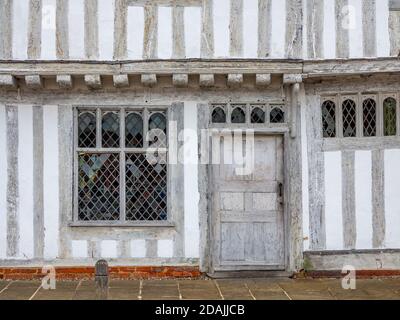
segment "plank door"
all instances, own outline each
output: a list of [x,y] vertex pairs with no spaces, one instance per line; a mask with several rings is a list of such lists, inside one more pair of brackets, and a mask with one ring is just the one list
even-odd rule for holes
[[[283,136],[255,135],[253,142],[247,145],[245,134],[242,139],[232,143],[233,135],[228,137],[224,135],[217,138],[221,160],[219,164],[213,164],[212,171],[213,180],[212,202],[213,264],[213,271],[285,270],[285,254],[283,200]],[[249,167],[254,169],[248,171],[244,170],[244,158],[252,163]],[[242,148],[237,147],[241,140]],[[242,157],[250,153],[250,157]],[[228,147],[224,141],[229,142]],[[238,161],[241,154],[242,160]]]

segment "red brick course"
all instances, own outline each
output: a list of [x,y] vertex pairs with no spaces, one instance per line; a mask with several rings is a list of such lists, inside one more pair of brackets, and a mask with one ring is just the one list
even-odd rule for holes
[[[197,267],[175,267],[171,266],[165,267],[154,267],[150,266],[146,267],[142,266],[143,267],[110,267],[110,277],[113,279],[155,279],[178,278],[200,278],[202,274]],[[0,268],[0,280],[34,280],[43,279],[42,268],[10,268]],[[71,280],[90,279],[94,278],[95,272],[94,267],[56,267],[56,278],[62,280]]]

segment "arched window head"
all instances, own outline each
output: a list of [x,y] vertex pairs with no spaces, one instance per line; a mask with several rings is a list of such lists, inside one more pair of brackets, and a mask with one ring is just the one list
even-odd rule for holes
[[365,99],[363,103],[363,135],[366,137],[372,137],[376,136],[376,131],[377,131],[376,127],[377,123],[376,118],[377,114],[376,109],[376,103],[374,99]]
[[343,137],[356,137],[356,105],[354,101],[350,99],[347,99],[349,100],[345,100],[342,104],[343,124]]
[[384,135],[387,136],[395,136],[397,133],[397,127],[396,122],[397,114],[396,110],[397,106],[396,100],[393,98],[388,98],[384,100],[383,105],[384,128]]
[[159,112],[158,112],[151,115],[149,121],[149,130],[161,129],[159,130],[161,130],[166,134],[167,123],[165,115]]
[[142,148],[143,146],[143,120],[141,115],[137,113],[133,112],[134,113],[128,113],[126,117],[125,130],[126,128],[126,147],[129,148]]
[[235,124],[241,124],[246,123],[246,115],[244,109],[241,107],[235,107],[232,112],[231,117],[231,122]]
[[285,121],[285,114],[283,110],[279,107],[276,107],[272,109],[270,113],[270,123],[284,123]]
[[329,100],[325,101],[322,105],[322,117],[323,137],[326,138],[332,138],[336,137],[336,106],[334,102]]
[[212,113],[212,123],[218,124],[222,123],[226,123],[226,113],[224,109],[220,107],[215,107]]
[[81,148],[96,148],[96,116],[94,112],[80,112],[78,116],[78,140],[79,138],[78,146]]
[[260,107],[256,107],[252,110],[251,117],[251,123],[256,124],[261,124],[265,123],[265,113]]
[[102,118],[102,148],[118,148],[120,145],[120,129],[119,112],[104,112]]

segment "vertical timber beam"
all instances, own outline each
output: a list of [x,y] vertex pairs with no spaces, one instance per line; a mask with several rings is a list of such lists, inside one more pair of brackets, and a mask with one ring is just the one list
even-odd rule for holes
[[6,198],[7,202],[7,257],[17,257],[19,250],[19,235],[18,212],[18,199],[19,195],[18,180],[18,110],[16,106],[6,106],[6,122],[7,168],[7,194]]
[[348,19],[347,15],[349,14],[346,8],[348,5],[348,0],[335,0],[336,31],[336,58],[349,58],[349,29],[347,25],[348,23]]
[[144,31],[144,42],[143,59],[151,59],[157,57],[158,39],[158,7],[155,5],[146,5],[144,9],[145,22]]
[[230,57],[239,57],[243,56],[243,0],[231,0],[230,21],[229,29],[230,31]]
[[212,58],[214,55],[214,43],[213,10],[213,0],[203,0],[202,11],[202,20],[201,43],[201,58]]
[[184,7],[178,6],[180,7],[173,7],[172,11],[173,19],[173,57],[178,59],[185,58],[185,39],[184,16]]
[[85,13],[84,17],[85,21],[84,26],[85,24],[85,29],[84,33],[85,53],[87,59],[94,60],[98,59],[99,54],[98,35],[98,0],[85,0],[85,5],[84,7]]
[[376,0],[362,0],[362,6],[363,40],[363,45],[364,57],[375,57],[377,54],[376,28]]
[[392,7],[389,9],[391,9],[389,15],[389,24],[390,46],[390,55],[392,56],[396,56],[396,57],[400,55],[400,8],[396,8]]
[[326,246],[325,208],[325,194],[324,173],[325,167],[324,158],[324,154],[322,150],[322,132],[321,121],[322,117],[319,97],[315,95],[306,96],[307,105],[306,116],[307,127],[306,125],[308,146],[309,176],[309,211],[310,219],[309,223],[310,229],[310,250],[324,250]]
[[1,20],[0,27],[0,59],[8,60],[12,60],[12,10],[13,0],[3,0],[0,9],[0,22]]
[[258,29],[258,58],[265,58],[270,56],[271,48],[271,30],[272,26],[271,7],[271,0],[259,0],[259,6]]
[[114,60],[121,60],[126,59],[127,55],[127,0],[115,0],[115,9],[114,32]]
[[44,163],[44,156],[43,117],[43,110],[42,106],[33,106],[33,143],[34,147],[33,154],[33,179],[34,191],[33,195],[34,199],[34,205],[33,210],[34,214],[33,221],[34,228],[33,232],[34,236],[34,257],[40,259],[44,257],[44,198],[43,189],[44,183],[43,179]]
[[69,27],[68,18],[69,4],[69,0],[57,0],[56,15],[56,51],[57,59],[65,60],[69,58]]
[[342,199],[343,229],[344,249],[355,249],[356,245],[356,235],[357,231],[356,228],[355,195],[355,151],[343,151],[342,154]]
[[324,5],[323,1],[317,0],[307,0],[307,16],[308,50],[308,58],[313,59],[319,59],[323,58],[324,54],[323,38],[324,10]]
[[298,58],[302,57],[303,31],[303,11],[302,0],[286,0],[287,25],[286,36],[286,41],[285,50],[286,54],[289,59]]
[[385,217],[385,205],[384,201],[385,197],[384,194],[385,190],[384,183],[385,179],[384,160],[384,150],[372,150],[372,201],[373,219],[372,223],[373,227],[373,248],[383,248],[385,239],[385,228],[386,224]]
[[28,59],[32,59],[35,60],[40,59],[41,55],[41,33],[42,27],[41,29],[42,19],[42,0],[29,0],[29,7],[28,30],[28,42],[27,53]]

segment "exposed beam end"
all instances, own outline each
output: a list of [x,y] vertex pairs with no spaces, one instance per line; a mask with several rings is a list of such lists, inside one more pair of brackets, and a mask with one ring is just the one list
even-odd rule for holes
[[271,74],[256,74],[256,86],[261,87],[266,87],[270,85],[272,80],[271,79]]
[[2,87],[8,89],[13,89],[17,88],[17,81],[15,77],[11,75],[3,74],[4,75],[0,75],[0,87]]
[[121,74],[117,75],[114,75],[113,78],[113,82],[115,87],[118,88],[124,88],[129,87],[130,83],[129,82],[129,78],[127,74]]
[[188,85],[189,79],[188,74],[174,74],[173,77],[173,85],[176,87],[187,87]]
[[57,75],[56,77],[56,81],[60,88],[65,89],[70,89],[73,87],[72,76],[70,75]]
[[152,87],[156,85],[157,83],[157,75],[155,74],[142,74],[141,77],[141,81],[142,85],[149,87]]
[[85,78],[85,83],[89,88],[94,89],[100,89],[102,88],[102,84],[101,77],[100,75],[85,75],[84,80]]
[[283,77],[283,84],[286,85],[291,85],[301,83],[303,82],[303,75],[301,74],[284,74]]
[[43,87],[43,81],[41,76],[39,75],[26,75],[25,77],[25,81],[26,85],[28,88],[36,90],[37,89],[42,89]]
[[200,74],[199,83],[200,87],[213,87],[215,84],[215,79],[214,74]]
[[243,83],[243,74],[228,74],[228,78],[227,83],[228,87],[232,88],[236,88],[241,86]]

